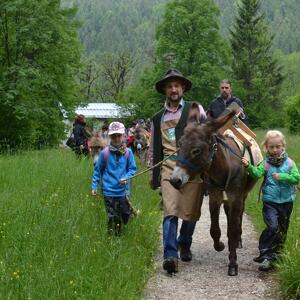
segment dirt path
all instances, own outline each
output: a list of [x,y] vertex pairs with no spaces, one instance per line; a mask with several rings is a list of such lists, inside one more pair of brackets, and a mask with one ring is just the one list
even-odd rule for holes
[[[277,295],[275,285],[272,281],[272,275],[259,272],[256,264],[251,260],[258,255],[257,248],[257,236],[249,219],[246,215],[244,216],[243,227],[243,249],[238,250],[239,275],[234,277],[227,276],[228,253],[227,246],[223,252],[216,252],[213,248],[212,240],[209,234],[210,221],[208,207],[208,199],[204,199],[202,210],[202,215],[196,227],[192,248],[193,258],[192,262],[185,263],[180,261],[179,266],[179,273],[171,277],[162,270],[162,249],[158,252],[156,263],[154,276],[150,279],[145,291],[143,299],[147,300],[160,299],[202,299],[200,300],[212,299],[216,300],[223,299],[255,300],[256,299],[280,299]],[[220,220],[220,225],[222,229],[222,241],[227,244],[226,229],[226,219],[222,208]]]

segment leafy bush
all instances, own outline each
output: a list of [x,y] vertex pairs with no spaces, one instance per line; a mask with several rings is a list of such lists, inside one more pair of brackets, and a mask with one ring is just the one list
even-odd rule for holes
[[286,112],[287,112],[287,124],[290,131],[290,132],[295,133],[299,133],[300,131],[300,93],[288,100],[287,108]]

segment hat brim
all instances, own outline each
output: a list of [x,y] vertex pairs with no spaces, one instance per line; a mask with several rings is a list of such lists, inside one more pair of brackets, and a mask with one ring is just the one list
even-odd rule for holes
[[109,136],[115,134],[125,134],[125,130],[117,130],[115,131],[109,132],[108,134]]
[[190,90],[192,86],[192,82],[189,80],[183,77],[174,75],[163,79],[159,81],[155,84],[156,90],[160,93],[165,95],[165,89],[164,91],[165,86],[168,81],[176,79],[181,81],[184,86],[185,86],[184,91],[185,92],[189,91]]

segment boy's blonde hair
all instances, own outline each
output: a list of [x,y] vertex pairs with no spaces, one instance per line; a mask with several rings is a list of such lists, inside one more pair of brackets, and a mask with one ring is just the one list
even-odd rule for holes
[[269,130],[267,132],[261,145],[262,145],[264,151],[267,151],[267,147],[268,141],[272,138],[274,138],[279,137],[282,141],[283,146],[285,149],[286,144],[285,135],[284,137],[283,133],[277,130]]

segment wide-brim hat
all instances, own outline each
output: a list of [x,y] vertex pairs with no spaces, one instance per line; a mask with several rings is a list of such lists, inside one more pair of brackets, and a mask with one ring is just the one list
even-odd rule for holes
[[185,90],[185,92],[190,90],[192,86],[192,82],[183,76],[183,74],[179,71],[175,69],[171,69],[167,71],[163,79],[162,79],[155,84],[156,89],[159,93],[164,94],[166,94],[165,93],[164,89],[167,82],[173,79],[178,79],[182,82],[185,87],[184,92]]

